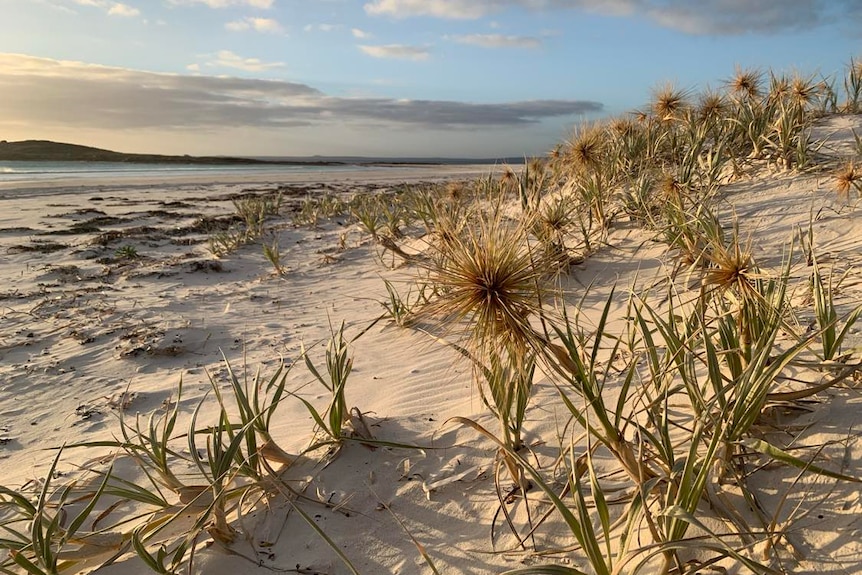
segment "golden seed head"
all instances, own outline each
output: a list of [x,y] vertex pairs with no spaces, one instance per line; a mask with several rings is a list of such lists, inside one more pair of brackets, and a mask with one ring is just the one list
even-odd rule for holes
[[750,69],[745,69],[737,68],[735,76],[728,82],[733,93],[747,99],[757,99],[760,95],[762,77],[762,73],[758,71]]
[[835,187],[841,197],[848,197],[853,188],[859,189],[862,188],[862,172],[858,172],[853,162],[848,162],[841,167],[835,175]]
[[661,121],[668,121],[680,119],[683,114],[688,108],[687,95],[685,91],[676,88],[668,84],[653,91],[653,101],[651,106],[654,113]]

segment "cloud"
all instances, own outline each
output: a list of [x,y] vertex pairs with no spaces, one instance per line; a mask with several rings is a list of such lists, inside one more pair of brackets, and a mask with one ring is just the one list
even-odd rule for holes
[[74,3],[81,6],[104,9],[108,15],[122,17],[136,17],[141,14],[140,10],[132,6],[123,3],[104,0],[73,0]]
[[494,34],[471,34],[451,37],[453,40],[462,44],[474,45],[486,48],[537,48],[541,47],[543,43],[541,39],[529,36],[521,36]]
[[305,126],[348,126],[419,127],[435,129],[474,129],[480,127],[515,127],[536,124],[543,120],[602,112],[603,106],[598,102],[569,100],[544,100],[488,104],[430,100],[397,100],[389,98],[345,98],[329,96],[312,87],[299,83],[253,79],[157,73],[10,54],[0,54],[0,91],[4,96],[4,105],[0,110],[0,129],[22,124],[41,129],[78,129],[129,130],[142,129],[183,130],[237,128],[271,128]]
[[211,67],[218,67],[236,69],[251,72],[259,72],[274,69],[285,67],[285,64],[281,62],[266,63],[256,58],[244,58],[228,50],[221,50],[216,55],[216,59],[206,64]]
[[326,33],[338,30],[342,28],[342,25],[336,24],[320,23],[322,24],[308,24],[302,29],[306,32],[311,32],[316,30],[322,32],[326,32]]
[[359,45],[360,50],[366,54],[375,58],[388,59],[404,59],[417,61],[422,60],[426,60],[430,55],[430,51],[422,47],[397,44],[390,44],[386,45]]
[[418,16],[430,16],[449,19],[477,19],[501,8],[506,3],[499,0],[375,0],[365,4],[364,9],[368,14],[378,16],[382,15],[403,18]]
[[372,34],[362,30],[358,28],[351,28],[351,32],[354,38],[361,39],[368,39],[374,36]]
[[201,4],[214,9],[219,9],[233,7],[246,7],[260,9],[268,9],[272,8],[274,4],[274,0],[170,0],[170,3],[176,5],[190,5]]
[[369,15],[399,18],[426,17],[473,20],[510,9],[519,9],[536,11],[577,10],[619,17],[647,18],[661,26],[694,35],[738,35],[750,33],[777,33],[797,30],[850,20],[859,23],[862,12],[862,0],[784,0],[780,2],[753,2],[749,0],[702,0],[695,3],[690,0],[370,0],[363,7]]
[[284,30],[277,20],[268,18],[247,17],[242,19],[226,23],[225,28],[230,31],[245,31],[252,30],[263,33],[280,33]]
[[135,17],[140,15],[140,11],[135,8],[122,3],[115,3],[108,9],[108,14],[112,16],[129,17]]

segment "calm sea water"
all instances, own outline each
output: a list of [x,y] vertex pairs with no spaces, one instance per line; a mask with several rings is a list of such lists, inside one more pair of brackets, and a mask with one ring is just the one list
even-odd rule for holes
[[328,172],[346,170],[362,170],[363,166],[349,165],[330,165],[326,166],[304,165],[193,165],[116,163],[108,162],[42,162],[0,161],[0,182],[25,182],[77,179],[107,179],[138,178],[191,175],[216,176],[226,174],[271,174]]

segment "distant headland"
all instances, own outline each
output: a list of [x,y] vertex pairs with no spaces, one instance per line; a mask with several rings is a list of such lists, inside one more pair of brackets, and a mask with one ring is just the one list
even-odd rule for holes
[[412,157],[314,156],[270,156],[248,157],[174,155],[127,153],[113,151],[87,146],[43,140],[8,141],[0,139],[0,161],[61,162],[116,162],[123,163],[156,164],[237,165],[278,165],[323,166],[359,165],[376,166],[389,166],[418,165],[422,166],[483,164],[494,165],[505,164],[518,165],[527,160],[523,157],[482,158]]
[[28,140],[11,142],[3,140],[0,144],[0,161],[101,162],[135,163],[146,164],[188,164],[211,165],[247,165],[270,164],[311,165],[343,165],[343,162],[311,159],[307,161],[293,160],[242,158],[241,157],[173,155],[123,153],[87,146],[42,140]]

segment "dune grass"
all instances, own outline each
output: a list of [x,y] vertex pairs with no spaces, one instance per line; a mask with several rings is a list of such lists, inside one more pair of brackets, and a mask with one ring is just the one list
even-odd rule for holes
[[[860,306],[839,317],[835,279],[821,267],[809,236],[811,310],[817,326],[807,334],[796,333],[791,249],[780,269],[764,269],[754,260],[751,242],[716,206],[722,185],[751,170],[807,170],[818,163],[818,144],[809,140],[812,121],[826,109],[857,114],[862,100],[862,67],[852,59],[843,80],[844,102],[827,81],[740,69],[722,90],[699,95],[667,85],[657,89],[646,112],[584,126],[547,160],[533,160],[503,176],[444,186],[399,189],[396,193],[308,199],[293,222],[316,226],[321,220],[346,214],[378,244],[394,252],[411,233],[426,240],[425,254],[402,258],[419,271],[419,286],[402,297],[386,279],[386,315],[403,328],[420,327],[470,361],[479,396],[500,427],[493,432],[467,416],[453,419],[489,440],[515,488],[503,497],[497,473],[497,494],[517,544],[526,550],[542,528],[563,525],[573,544],[565,549],[529,549],[567,559],[576,565],[538,565],[506,571],[511,575],[652,573],[679,574],[731,567],[757,573],[786,572],[792,561],[781,548],[780,507],[769,509],[755,482],[753,465],[783,465],[833,480],[858,482],[862,472],[817,459],[823,446],[801,448],[759,431],[772,405],[789,405],[841,384],[859,369],[842,346],[862,311]],[[83,568],[83,558],[104,553],[109,561],[134,553],[155,573],[192,572],[196,550],[211,543],[231,550],[247,516],[279,497],[299,513],[353,574],[359,572],[337,545],[308,515],[290,474],[296,462],[315,457],[330,461],[346,441],[393,445],[372,437],[358,408],[348,408],[346,389],[353,367],[351,344],[369,328],[348,340],[342,322],[325,345],[322,368],[309,347],[302,350],[302,365],[327,394],[323,408],[286,386],[289,366],[282,364],[268,376],[235,373],[225,357],[227,384],[211,379],[212,391],[204,401],[217,403],[216,421],[200,422],[203,402],[190,411],[182,405],[182,385],[160,413],[119,423],[119,439],[64,446],[37,489],[0,488],[0,548],[9,552],[0,563],[0,573],[71,573]],[[574,295],[561,289],[560,276],[607,244],[610,229],[627,217],[665,245],[672,265],[661,294],[657,288],[608,289],[595,319],[586,316],[595,287]],[[556,465],[543,468],[525,445],[534,391],[540,381],[556,390],[557,408],[564,416]],[[210,249],[219,256],[265,236],[267,219],[280,213],[278,196],[238,199],[233,204],[243,226],[211,237]],[[109,467],[89,471],[89,480],[57,484],[54,472],[63,453],[82,448],[108,448],[137,464],[138,478],[126,478]],[[308,449],[293,455],[280,447],[270,431],[277,409],[285,401],[301,401],[314,422]],[[835,174],[836,190],[844,197],[862,188],[852,157]],[[528,510],[525,530],[505,510],[511,497]],[[276,243],[264,244],[265,255],[280,275],[284,269]],[[745,501],[749,509],[736,511],[721,503],[731,495]],[[426,563],[436,572],[434,559],[413,539]]]

